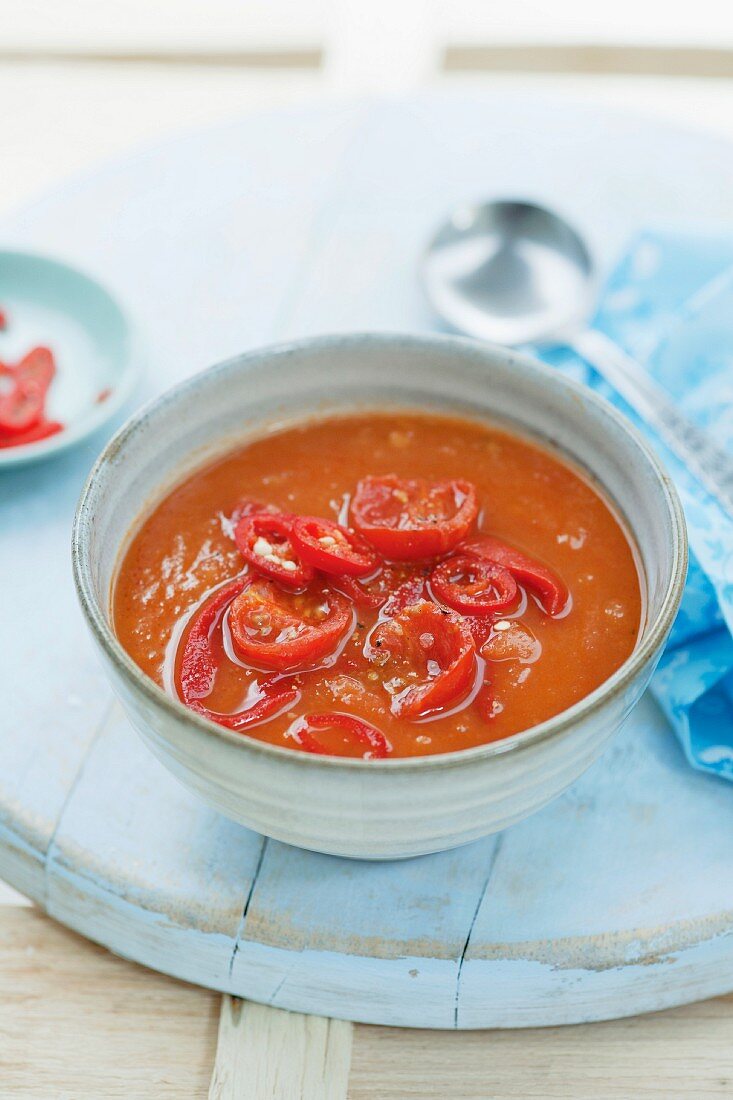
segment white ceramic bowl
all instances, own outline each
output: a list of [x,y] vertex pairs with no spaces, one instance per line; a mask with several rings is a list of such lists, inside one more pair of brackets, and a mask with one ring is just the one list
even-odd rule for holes
[[[74,571],[81,603],[115,689],[136,729],[171,771],[222,813],[268,836],[317,851],[370,859],[404,857],[450,848],[504,828],[535,811],[564,790],[591,764],[629,713],[647,685],[676,613],[686,573],[686,537],[682,510],[669,478],[632,427],[603,400],[523,355],[455,337],[423,337],[371,334],[319,338],[242,355],[187,380],[135,415],[110,442],[93,468],[79,504],[73,532]],[[603,686],[560,715],[505,740],[449,754],[371,762],[303,754],[225,730],[192,713],[148,679],[124,652],[110,628],[110,590],[123,541],[144,510],[187,472],[250,435],[283,421],[340,409],[401,406],[482,415],[550,442],[560,441],[562,450],[599,482],[623,514],[636,539],[645,577],[648,615],[635,652]]]

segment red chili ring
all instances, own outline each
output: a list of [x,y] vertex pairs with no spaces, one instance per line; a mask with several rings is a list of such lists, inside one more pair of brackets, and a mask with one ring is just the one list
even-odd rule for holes
[[331,712],[327,713],[309,714],[302,719],[302,728],[297,730],[295,735],[298,742],[305,751],[326,755],[340,755],[322,744],[310,731],[316,729],[341,728],[354,735],[357,740],[369,745],[374,758],[385,758],[392,752],[392,747],[382,732],[364,720],[341,712]]
[[[287,587],[296,589],[304,587],[314,579],[314,568],[302,559],[293,546],[291,539],[294,517],[286,513],[257,512],[242,517],[237,523],[234,534],[236,544],[246,561],[262,575],[277,581]],[[259,553],[254,550],[260,539],[272,546],[272,553]]]
[[[505,610],[518,600],[518,589],[516,581],[508,569],[494,562],[482,558],[461,554],[447,559],[437,565],[431,574],[430,583],[434,593],[445,604],[459,612],[473,614],[488,614]],[[469,576],[476,578],[468,581]]]

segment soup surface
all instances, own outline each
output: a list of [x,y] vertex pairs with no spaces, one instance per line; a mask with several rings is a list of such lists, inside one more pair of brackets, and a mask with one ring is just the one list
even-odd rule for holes
[[642,612],[640,582],[631,545],[617,518],[599,493],[571,466],[533,443],[481,422],[417,413],[366,413],[305,422],[246,442],[237,450],[195,472],[166,496],[141,523],[122,561],[113,591],[114,627],[123,646],[144,672],[187,705],[224,726],[294,750],[371,758],[421,755],[462,749],[509,736],[559,713],[594,690],[624,662],[636,644]]

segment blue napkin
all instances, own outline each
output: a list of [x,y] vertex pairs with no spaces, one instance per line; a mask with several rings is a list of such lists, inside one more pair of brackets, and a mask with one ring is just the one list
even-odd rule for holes
[[[723,445],[733,450],[733,240],[702,240],[695,237],[647,232],[641,235],[632,245],[608,280],[594,324],[646,367],[670,393],[679,407]],[[543,358],[603,393],[635,423],[660,455],[675,480],[686,513],[691,551],[689,575],[680,610],[667,647],[652,682],[652,689],[678,736],[692,767],[733,780],[733,522],[647,425],[590,368],[569,352],[554,351]]]

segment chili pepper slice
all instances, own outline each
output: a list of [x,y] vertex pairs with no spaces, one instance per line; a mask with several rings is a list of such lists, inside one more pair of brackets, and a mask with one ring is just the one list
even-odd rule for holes
[[444,560],[435,567],[430,577],[430,584],[436,597],[450,607],[462,613],[486,614],[506,610],[518,601],[518,590],[516,582],[509,570],[495,562],[466,554],[460,554]]
[[36,426],[43,418],[47,392],[55,373],[54,359],[50,349],[43,347],[37,347],[27,354],[9,373],[13,380],[12,388],[0,398],[0,432],[13,435],[26,432]]
[[28,444],[40,441],[54,435],[63,430],[63,423],[43,419],[31,427],[22,432],[9,433],[5,435],[0,431],[0,449]]
[[281,671],[307,668],[331,654],[354,620],[353,610],[345,596],[326,587],[317,586],[301,594],[286,592],[269,579],[256,577],[234,598],[229,615],[229,627],[234,648],[240,658],[256,666]]
[[403,581],[391,592],[381,609],[381,615],[386,618],[392,618],[410,606],[419,602],[423,599],[425,594],[426,580],[422,574],[416,574]]
[[32,349],[14,368],[15,377],[21,381],[35,383],[46,393],[56,372],[54,355],[48,347],[39,346]]
[[379,563],[374,550],[356,533],[330,520],[312,516],[298,516],[293,522],[291,533],[292,544],[303,560],[322,572],[333,575],[359,577],[374,572]]
[[416,560],[438,557],[452,550],[467,534],[475,520],[478,508],[475,488],[469,481],[454,479],[431,483],[421,479],[405,479],[392,475],[377,477],[367,476],[358,483],[352,505],[352,515],[355,528],[387,559],[398,561]]
[[208,697],[213,689],[217,667],[211,643],[212,634],[227,607],[243,589],[248,582],[248,577],[237,577],[216,591],[212,598],[205,603],[195,616],[189,630],[183,652],[178,675],[181,696],[186,704]]
[[313,736],[312,730],[322,730],[335,729],[344,731],[356,740],[369,746],[368,754],[369,758],[381,759],[387,757],[392,752],[392,746],[381,731],[364,720],[341,712],[309,714],[302,718],[294,731],[295,740],[305,751],[325,755],[342,755],[335,750],[325,746],[318,738]]
[[8,435],[13,435],[25,432],[37,425],[43,416],[45,401],[45,393],[36,383],[16,380],[10,392],[0,398],[0,431]]
[[285,513],[256,512],[239,518],[234,532],[235,542],[246,561],[261,574],[293,589],[302,589],[313,580],[314,572],[312,565],[303,560],[292,544],[291,536],[294,517]]
[[384,566],[375,577],[365,582],[346,576],[335,578],[333,583],[361,609],[380,610],[383,616],[390,617],[411,604],[419,601],[425,594],[425,577],[421,574],[411,574],[404,568]]
[[269,719],[275,716],[298,701],[300,694],[297,689],[292,688],[271,693],[265,692],[260,699],[244,710],[230,714],[226,714],[212,711],[196,700],[186,704],[188,707],[206,718],[226,728],[239,732]]
[[426,601],[421,601],[401,611],[393,618],[377,626],[365,651],[365,656],[380,666],[386,687],[391,692],[391,713],[404,717],[417,717],[441,710],[470,688],[475,670],[475,649],[470,629],[461,617]]
[[543,609],[548,615],[555,616],[564,610],[569,600],[569,591],[562,579],[549,567],[529,557],[519,550],[489,536],[483,537],[462,547],[462,552],[471,556],[496,563],[509,571],[518,583],[522,584],[536,595]]
[[335,579],[340,591],[349,597],[357,607],[365,609],[377,609],[381,607],[387,597],[379,586],[366,586],[352,577],[342,576]]
[[464,621],[468,627],[472,635],[476,651],[480,654],[483,646],[488,640],[492,632],[495,620],[491,617],[482,614],[480,615],[469,615],[463,616]]
[[486,722],[491,721],[497,714],[494,688],[490,678],[487,674],[474,700],[474,704],[477,709],[482,720]]
[[212,711],[202,702],[213,690],[218,665],[212,648],[212,636],[226,609],[248,582],[248,578],[240,577],[219,589],[197,614],[190,628],[185,644],[178,676],[179,692],[184,703],[192,710],[222,726],[236,731],[240,731],[265,720],[297,701],[300,692],[293,688],[284,688],[271,679],[259,685],[260,696],[248,707],[238,712],[227,714]]

